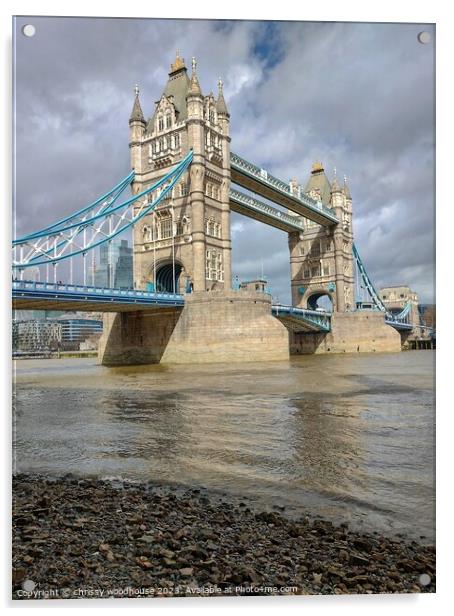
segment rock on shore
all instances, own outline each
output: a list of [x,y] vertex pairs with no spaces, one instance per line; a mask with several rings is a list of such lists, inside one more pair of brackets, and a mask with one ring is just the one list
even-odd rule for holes
[[295,521],[273,512],[256,512],[246,503],[218,502],[197,489],[184,491],[150,484],[114,483],[99,480],[18,475],[13,480],[13,599],[62,598],[243,595],[386,593],[435,592],[435,551],[433,546],[423,546],[413,541],[350,531],[346,525],[335,526],[329,521],[305,517]]

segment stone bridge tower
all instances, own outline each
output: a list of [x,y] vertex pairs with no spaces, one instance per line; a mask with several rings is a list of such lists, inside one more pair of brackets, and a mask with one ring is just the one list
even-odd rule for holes
[[136,86],[134,105],[129,122],[131,162],[136,174],[132,189],[137,194],[166,174],[192,149],[193,161],[189,169],[175,186],[171,195],[134,228],[134,284],[136,288],[145,288],[171,292],[222,290],[231,289],[231,252],[229,190],[230,186],[230,154],[229,115],[224,98],[221,79],[219,80],[217,98],[211,93],[206,96],[202,94],[196,70],[196,61],[192,60],[192,73],[190,78],[184,61],[178,54],[171,68],[167,83],[150,119],[146,120],[143,114]]
[[[305,193],[332,210],[340,222],[335,226],[328,228],[317,224],[309,220],[305,219],[305,229],[303,234],[289,233],[289,243],[291,267],[292,305],[306,308],[315,309],[320,298],[327,295],[331,301],[334,312],[346,312],[355,310],[355,282],[352,247],[353,243],[352,218],[352,203],[350,191],[346,179],[341,188],[335,175],[331,184],[321,163],[315,163],[312,168],[311,175],[304,189]],[[295,181],[291,181],[292,190],[296,192],[303,190]]]

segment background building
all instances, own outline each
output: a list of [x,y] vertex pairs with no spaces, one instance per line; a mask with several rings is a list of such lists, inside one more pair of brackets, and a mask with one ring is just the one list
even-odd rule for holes
[[100,246],[100,263],[94,265],[94,284],[97,286],[111,288],[133,288],[133,250],[128,245],[128,241],[123,239],[115,239],[108,243]]
[[13,321],[12,334],[12,341],[13,351],[48,351],[57,350],[61,347],[62,335],[61,324],[55,321],[45,320],[29,320],[25,321]]
[[[50,311],[15,311],[12,326],[12,343],[13,351],[30,352],[90,349],[96,349],[103,329],[102,316],[98,313],[66,313],[56,312],[50,317]],[[27,316],[36,313],[34,317],[24,319],[20,318],[22,312],[26,312]]]
[[82,318],[69,318],[66,316],[59,318],[57,321],[61,328],[61,340],[63,348],[73,348],[78,349],[81,342],[97,334],[100,336],[102,333],[103,325],[102,320],[98,320]]

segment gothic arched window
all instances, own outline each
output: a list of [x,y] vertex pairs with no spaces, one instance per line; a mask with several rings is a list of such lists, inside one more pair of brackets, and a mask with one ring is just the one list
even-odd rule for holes
[[164,118],[162,116],[158,116],[158,129],[159,131],[163,131],[164,129]]
[[166,115],[166,129],[171,128],[172,124],[172,118],[170,113],[169,111]]

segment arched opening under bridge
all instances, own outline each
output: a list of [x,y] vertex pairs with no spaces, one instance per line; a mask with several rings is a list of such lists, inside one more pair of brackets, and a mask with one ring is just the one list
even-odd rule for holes
[[320,291],[313,294],[308,297],[307,301],[307,305],[308,309],[312,310],[316,310],[329,312],[333,312],[333,302],[329,293],[324,291]]
[[[157,292],[174,293],[180,293],[180,277],[182,269],[182,265],[176,262],[174,265],[171,263],[166,263],[157,269],[156,278],[156,288]],[[173,279],[175,274],[175,280]]]

